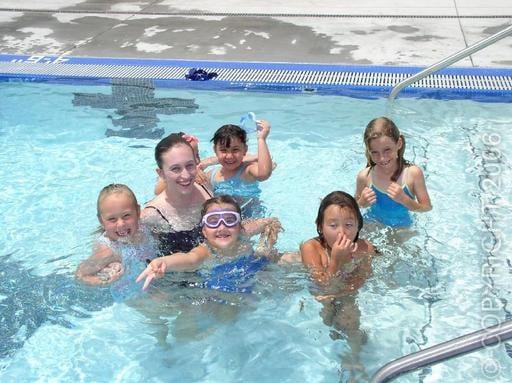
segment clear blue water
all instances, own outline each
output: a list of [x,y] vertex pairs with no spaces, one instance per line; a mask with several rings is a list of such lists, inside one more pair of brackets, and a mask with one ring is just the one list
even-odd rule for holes
[[[158,298],[142,300],[137,306],[112,302],[107,291],[76,286],[72,275],[79,262],[90,254],[91,232],[96,228],[95,203],[98,191],[112,181],[129,185],[143,203],[151,198],[155,179],[153,149],[158,140],[104,136],[107,129],[115,129],[111,119],[121,118],[114,110],[73,105],[73,92],[110,94],[110,87],[58,85],[13,82],[0,84],[0,182],[2,186],[0,246],[0,381],[176,381],[243,382],[278,381],[338,382],[343,373],[342,361],[351,353],[345,339],[333,340],[320,315],[321,306],[311,294],[307,273],[300,267],[272,267],[258,275],[256,292],[247,296],[229,296],[227,305],[213,302],[207,292],[180,288],[161,289]],[[361,325],[369,337],[359,354],[369,376],[390,360],[505,319],[511,297],[510,266],[511,203],[511,148],[512,105],[475,103],[470,101],[400,100],[391,108],[384,101],[313,95],[282,95],[157,89],[155,96],[194,99],[199,109],[193,114],[158,115],[158,128],[195,133],[200,139],[201,156],[212,155],[209,140],[216,129],[226,123],[237,123],[249,110],[273,123],[268,142],[277,167],[271,178],[261,185],[263,198],[272,215],[279,217],[285,229],[277,245],[281,251],[297,250],[300,242],[316,235],[314,222],[320,199],[332,190],[355,191],[355,173],[365,165],[362,132],[369,119],[385,114],[392,116],[407,138],[406,158],[424,168],[434,210],[415,217],[416,235],[402,244],[393,243],[380,229],[364,233],[384,254],[374,262],[374,274],[357,294]],[[512,361],[503,344],[396,379],[400,382],[510,381]],[[162,333],[168,331],[166,344],[158,343]],[[250,136],[250,148],[255,149],[255,136]],[[490,273],[486,263],[495,266]]]

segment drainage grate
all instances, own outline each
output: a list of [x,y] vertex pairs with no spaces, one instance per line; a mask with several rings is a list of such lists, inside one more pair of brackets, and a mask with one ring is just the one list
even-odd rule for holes
[[[180,81],[206,88],[231,88],[260,89],[292,91],[313,91],[343,94],[344,88],[380,91],[387,92],[396,84],[422,68],[317,65],[295,64],[287,64],[177,61],[170,60],[154,62],[148,61],[121,59],[50,58],[46,61],[41,60],[41,56],[24,57],[18,56],[0,55],[0,76],[5,77],[75,79],[111,79],[124,78]],[[431,75],[411,85],[406,91],[411,92],[422,89],[453,90],[464,93],[479,92],[503,92],[512,94],[512,70],[478,70],[474,68],[460,68],[442,71],[438,74]],[[219,77],[205,82],[193,82],[185,80],[185,76],[191,67],[199,67],[209,72],[216,72]]]

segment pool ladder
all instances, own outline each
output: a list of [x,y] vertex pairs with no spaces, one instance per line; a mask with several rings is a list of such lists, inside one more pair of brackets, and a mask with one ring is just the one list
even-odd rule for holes
[[510,26],[493,35],[474,44],[434,64],[414,75],[400,82],[393,87],[388,97],[388,101],[393,101],[401,90],[411,84],[460,60],[498,41],[507,36],[512,34],[512,24]]
[[390,381],[402,374],[407,372],[411,372],[420,368],[428,366],[484,348],[498,344],[512,338],[512,319],[493,326],[488,327],[428,348],[402,357],[390,362],[379,369],[372,378],[370,383],[381,383]]

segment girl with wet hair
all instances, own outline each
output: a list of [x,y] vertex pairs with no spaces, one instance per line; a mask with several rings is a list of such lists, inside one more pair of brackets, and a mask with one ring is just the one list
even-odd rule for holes
[[379,222],[387,226],[396,227],[408,227],[412,225],[410,211],[419,212],[426,212],[432,208],[423,173],[419,167],[410,163],[404,158],[405,146],[405,139],[393,121],[385,117],[380,117],[369,121],[364,133],[364,141],[366,150],[367,166],[357,174],[355,197],[360,207],[368,209],[365,216],[368,220]]

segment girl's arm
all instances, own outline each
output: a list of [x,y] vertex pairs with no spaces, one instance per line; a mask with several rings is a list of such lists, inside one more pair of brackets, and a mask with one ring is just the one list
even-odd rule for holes
[[[198,166],[198,169],[202,170],[204,172],[206,168],[210,166],[217,165],[218,163],[218,159],[216,156],[212,156],[202,160]],[[254,154],[246,154],[243,158],[242,163],[243,161],[243,164],[247,165],[258,162],[258,155]],[[276,167],[278,165],[274,162],[272,162],[272,169],[273,171]],[[208,179],[209,181],[209,176]]]
[[302,259],[303,265],[310,269],[313,278],[319,283],[323,284],[327,282],[331,279],[332,275],[327,272],[322,262],[322,253],[323,249],[319,243],[316,239],[310,239],[300,245],[299,252]]
[[[204,171],[207,168],[214,165],[218,165],[219,162],[217,157],[216,156],[212,156],[204,159],[199,163],[198,168]],[[247,164],[258,161],[258,156],[253,154],[246,154],[243,158],[242,163]]]
[[210,156],[212,157],[208,157],[200,161],[199,165],[198,163],[198,168],[204,171],[207,168],[211,166],[219,164],[218,159],[216,156]]
[[375,203],[376,201],[376,197],[375,193],[372,189],[368,187],[368,176],[369,168],[365,168],[358,173],[356,180],[356,187],[355,198],[358,204],[361,208],[365,208]]
[[110,263],[117,262],[121,263],[122,259],[107,246],[103,245],[97,245],[92,256],[91,256],[80,264],[75,272],[76,278],[88,284],[95,285],[104,284],[107,282],[113,282],[115,279],[109,281],[99,278],[96,274],[110,264]]
[[257,120],[257,127],[258,131],[257,135],[258,145],[258,158],[256,163],[252,163],[246,168],[249,175],[253,177],[259,181],[263,181],[269,178],[272,173],[273,164],[268,146],[266,140],[270,130],[270,124],[265,120]]
[[417,166],[412,166],[409,172],[413,171],[413,192],[416,196],[417,200],[417,205],[416,209],[410,209],[415,211],[422,212],[431,211],[432,207],[431,201],[427,190],[425,181],[423,173],[421,169]]
[[168,271],[192,271],[197,269],[210,255],[208,248],[204,245],[199,245],[187,253],[178,253],[154,259],[141,274],[137,277],[136,281],[137,283],[146,278],[143,287],[144,291],[146,289],[154,278],[160,278]]

